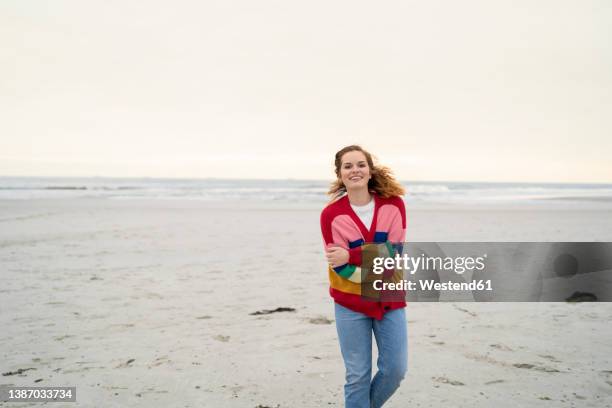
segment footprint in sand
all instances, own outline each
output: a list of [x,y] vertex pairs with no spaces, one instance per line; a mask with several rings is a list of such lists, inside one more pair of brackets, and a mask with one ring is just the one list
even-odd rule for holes
[[499,349],[500,350],[509,351],[513,351],[511,348],[502,344],[490,344],[489,346],[493,348]]
[[329,324],[333,323],[334,320],[328,319],[327,317],[321,316],[317,316],[319,317],[309,318],[308,321],[309,323],[314,324],[318,324],[320,325],[325,324]]
[[551,355],[537,355],[540,357],[548,360],[552,362],[559,363],[561,363],[562,362],[555,357]]
[[130,365],[136,360],[132,358],[126,361],[121,363],[114,368],[125,368],[130,367]]
[[461,386],[465,385],[465,384],[459,381],[453,380],[451,380],[445,377],[432,377],[432,379],[433,381],[445,384],[448,384],[456,386]]
[[543,366],[539,366],[534,364],[526,363],[516,363],[512,365],[517,368],[529,369],[539,371],[553,373],[560,372],[562,371],[556,370],[558,369]]
[[602,370],[601,372],[603,376],[607,377],[606,378],[605,382],[609,385],[612,386],[612,370]]
[[52,338],[56,341],[62,341],[62,340],[70,338],[75,337],[74,335],[70,335],[66,334],[68,335],[57,336]]
[[228,342],[230,338],[230,336],[220,335],[216,335],[212,337],[214,339],[221,342]]
[[149,368],[155,367],[159,366],[163,364],[169,363],[172,360],[169,360],[167,356],[163,356],[155,359],[149,366]]

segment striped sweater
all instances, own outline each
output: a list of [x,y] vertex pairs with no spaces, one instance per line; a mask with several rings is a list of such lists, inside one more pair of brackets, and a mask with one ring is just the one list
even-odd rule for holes
[[383,198],[373,193],[375,204],[373,221],[369,230],[354,212],[346,195],[325,207],[322,211],[320,221],[323,238],[326,247],[333,246],[341,246],[349,251],[349,258],[348,263],[334,268],[328,266],[328,273],[330,284],[329,292],[335,302],[354,311],[360,312],[370,317],[381,320],[385,312],[407,306],[402,296],[384,297],[373,300],[366,298],[364,292],[365,285],[361,283],[362,278],[361,267],[371,266],[373,249],[377,255],[379,247],[385,247],[385,243],[399,243],[404,242],[406,229],[406,216],[404,203],[402,197]]

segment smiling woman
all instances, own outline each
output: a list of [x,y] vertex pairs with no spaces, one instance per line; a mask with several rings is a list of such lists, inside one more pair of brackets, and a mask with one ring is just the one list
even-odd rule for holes
[[379,165],[375,165],[371,154],[356,144],[344,148],[337,152],[335,156],[335,173],[337,178],[332,184],[328,192],[332,198],[332,202],[338,199],[352,190],[350,194],[351,198],[351,203],[357,205],[363,201],[363,197],[358,197],[370,192],[374,192],[384,198],[396,197],[400,197],[405,194],[405,190],[400,183],[396,181],[392,174],[391,170],[387,167]]
[[[342,149],[335,155],[335,172],[337,177],[328,193],[333,199],[321,212],[321,228],[326,247],[326,255],[329,265],[330,294],[334,300],[337,333],[346,370],[345,403],[346,408],[381,407],[397,389],[407,370],[407,331],[405,309],[406,304],[403,298],[370,300],[363,297],[359,278],[364,248],[367,244],[386,244],[403,242],[405,238],[406,218],[403,199],[404,189],[394,178],[388,168],[375,165],[370,154],[359,146],[353,145]],[[372,345],[372,331],[378,348],[378,373],[371,379]]]

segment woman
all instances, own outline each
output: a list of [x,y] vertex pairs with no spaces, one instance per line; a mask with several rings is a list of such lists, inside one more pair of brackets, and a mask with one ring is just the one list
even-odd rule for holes
[[[344,387],[346,408],[379,408],[396,391],[407,370],[407,333],[404,298],[378,299],[373,301],[361,295],[366,267],[366,247],[378,244],[399,243],[405,240],[406,217],[403,199],[404,189],[393,177],[388,168],[374,165],[371,155],[359,146],[353,145],[342,149],[335,155],[335,171],[337,178],[328,192],[333,201],[321,212],[321,228],[326,247],[326,255],[329,265],[330,294],[334,300],[336,324],[340,346],[346,370],[346,383]],[[377,372],[372,380],[372,331],[378,348]]]

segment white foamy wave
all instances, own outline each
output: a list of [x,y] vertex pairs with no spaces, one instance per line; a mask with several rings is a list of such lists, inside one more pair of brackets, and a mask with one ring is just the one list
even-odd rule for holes
[[[151,178],[129,179],[105,178],[45,178],[23,177],[0,177],[0,199],[86,198],[91,197],[101,197],[113,199],[187,199],[211,201],[240,200],[267,202],[271,201],[296,203],[307,202],[323,204],[329,200],[326,194],[330,181],[316,180],[229,180],[207,179],[155,179]],[[515,183],[425,182],[404,182],[407,192],[406,198],[407,202],[472,203],[504,202],[508,203],[545,200],[569,200],[612,201],[612,185],[607,184]]]

